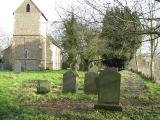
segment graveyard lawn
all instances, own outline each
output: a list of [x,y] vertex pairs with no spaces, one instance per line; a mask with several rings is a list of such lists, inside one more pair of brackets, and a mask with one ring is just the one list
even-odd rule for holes
[[[31,71],[23,72],[19,74],[15,74],[9,71],[1,71],[0,74],[0,120],[160,120],[160,86],[148,80],[145,80],[138,75],[134,73],[127,71],[121,71],[122,78],[121,91],[121,96],[120,101],[123,107],[123,112],[113,112],[101,110],[94,110],[93,108],[96,103],[97,99],[97,95],[87,95],[83,93],[84,75],[86,74],[83,72],[79,72],[79,77],[77,80],[79,90],[76,94],[74,93],[62,93],[62,79],[63,75],[66,71],[60,70],[62,71]],[[47,94],[36,94],[36,80],[49,80],[51,83],[51,91]]]

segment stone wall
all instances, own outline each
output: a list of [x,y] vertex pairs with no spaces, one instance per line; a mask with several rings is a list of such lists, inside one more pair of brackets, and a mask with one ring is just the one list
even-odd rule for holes
[[[30,0],[25,0],[21,5],[14,13],[15,20],[14,27],[15,28],[14,31],[14,35],[40,35],[40,20],[41,14],[33,4]],[[27,4],[30,4],[30,12],[26,12],[26,8]]]
[[[29,70],[37,70],[41,68],[41,69],[45,69],[45,59],[43,53],[46,54],[42,51],[46,51],[45,50],[43,43],[44,44],[43,38],[42,40],[40,36],[26,36],[20,37],[22,36],[17,37],[17,36],[13,38],[12,51],[12,57],[13,59],[12,66],[16,60],[20,60],[22,64],[22,69]],[[26,57],[26,50],[28,51],[27,58]]]
[[55,45],[53,45],[55,44],[51,45],[52,55],[53,69],[61,69],[62,60],[61,49]]
[[46,68],[49,69],[53,69],[52,66],[53,66],[52,57],[52,52],[50,47],[51,45],[51,43],[48,39],[46,42]]
[[[26,70],[30,70],[47,69],[45,68],[54,69],[60,69],[61,67],[61,50],[56,46],[51,43],[48,43],[46,39],[46,19],[39,9],[36,6],[31,0],[25,0],[17,9],[14,13],[15,20],[14,23],[14,29],[13,42],[11,48],[10,46],[10,50],[6,50],[6,63],[12,66],[13,66],[16,60],[20,60],[22,65],[22,69]],[[26,9],[27,4],[31,5],[30,6],[30,12],[27,12]],[[54,50],[50,47],[54,45]],[[53,59],[52,55],[53,56],[54,54],[55,58]]]
[[[12,59],[13,59],[11,64],[13,65],[16,60],[20,60],[22,64],[22,69],[28,70],[32,70],[45,69],[46,67],[46,43],[44,37],[42,37],[40,27],[41,29],[41,20],[40,22],[41,16],[42,16],[40,11],[36,6],[31,0],[25,0],[17,9],[14,13],[15,20],[14,25],[14,32],[12,48]],[[30,6],[30,12],[27,12],[26,9],[28,3]],[[27,59],[26,56],[26,50],[27,52]]]
[[12,70],[12,64],[11,64],[13,60],[12,57],[12,50],[10,46],[9,48],[8,48],[3,51],[3,55],[1,67],[0,66],[1,70],[3,69]]

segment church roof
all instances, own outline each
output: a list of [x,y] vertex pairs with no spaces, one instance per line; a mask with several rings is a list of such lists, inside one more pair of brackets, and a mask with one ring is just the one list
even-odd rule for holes
[[[48,20],[47,18],[43,13],[32,0],[30,0],[30,1],[41,14],[45,19],[47,22]],[[14,13],[13,12],[13,14],[14,14]]]
[[59,48],[61,49],[60,45],[58,43],[52,36],[53,35],[47,35],[47,41],[48,39],[51,43],[52,44],[53,44]]

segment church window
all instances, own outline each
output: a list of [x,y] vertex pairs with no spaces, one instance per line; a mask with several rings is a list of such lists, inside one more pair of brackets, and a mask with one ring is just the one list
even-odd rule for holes
[[30,12],[30,4],[27,4],[26,8],[26,12]]
[[29,58],[28,53],[28,49],[25,49],[25,51],[24,55],[25,59]]

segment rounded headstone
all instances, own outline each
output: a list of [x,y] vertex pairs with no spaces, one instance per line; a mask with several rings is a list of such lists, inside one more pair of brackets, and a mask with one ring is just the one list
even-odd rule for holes
[[100,73],[97,81],[98,97],[98,102],[95,106],[95,108],[99,109],[103,108],[101,109],[114,110],[121,111],[122,109],[123,108],[119,105],[120,93],[120,88],[121,76],[117,71],[116,69],[110,68],[106,68],[105,70]]
[[89,94],[97,94],[97,92],[96,81],[95,81],[98,76],[98,73],[93,72],[89,72],[85,74],[84,87],[84,93]]
[[76,92],[77,91],[76,80],[76,76],[75,72],[69,71],[63,74],[63,92]]

